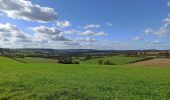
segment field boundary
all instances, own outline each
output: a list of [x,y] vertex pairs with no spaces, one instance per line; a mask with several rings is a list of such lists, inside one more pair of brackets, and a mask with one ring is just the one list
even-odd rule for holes
[[28,63],[23,61],[13,58],[9,58],[11,59],[19,62],[27,64],[25,63]]

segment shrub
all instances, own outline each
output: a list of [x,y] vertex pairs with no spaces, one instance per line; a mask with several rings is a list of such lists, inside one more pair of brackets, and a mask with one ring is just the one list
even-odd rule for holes
[[90,55],[86,55],[85,58],[85,60],[93,59],[92,58]]
[[99,60],[98,63],[99,65],[103,65],[103,60]]
[[75,61],[74,64],[79,64],[79,62],[77,61]]
[[58,62],[58,63],[67,64],[73,64],[73,61],[71,57],[67,56],[61,56],[63,57],[59,57]]
[[104,62],[104,65],[116,65],[114,64],[108,60]]
[[110,61],[108,60],[104,62],[104,65],[109,65],[110,63]]

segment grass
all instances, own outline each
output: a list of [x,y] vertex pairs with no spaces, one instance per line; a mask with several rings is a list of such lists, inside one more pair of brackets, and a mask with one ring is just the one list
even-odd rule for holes
[[43,63],[30,63],[26,64],[15,61],[4,57],[0,57],[0,99],[5,100],[11,99],[32,100],[36,99],[37,100],[80,100],[104,100],[102,99],[109,100],[113,99],[124,100],[163,100],[170,99],[170,67],[160,67],[134,66],[120,65],[110,66],[88,65],[65,65],[50,63],[45,64]]
[[114,57],[110,57],[98,58],[92,59],[81,62],[83,64],[96,64],[94,65],[98,64],[99,59],[100,60],[107,61],[108,60],[114,64],[120,65],[124,64],[128,64],[128,63],[136,60],[140,58],[134,57],[130,57],[116,56],[112,56]]
[[14,58],[16,59],[23,62],[30,63],[57,63],[59,61],[52,59],[43,58],[31,57],[26,57],[22,58]]

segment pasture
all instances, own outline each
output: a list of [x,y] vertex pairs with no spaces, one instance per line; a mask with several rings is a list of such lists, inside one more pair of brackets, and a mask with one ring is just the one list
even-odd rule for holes
[[83,61],[80,63],[85,64],[94,64],[94,65],[98,64],[99,59],[100,60],[103,60],[103,63],[105,61],[109,61],[114,64],[119,65],[127,64],[138,59],[141,59],[137,57],[130,57],[116,56],[111,56],[113,57],[109,57],[97,58],[92,59]]
[[26,57],[22,58],[16,58],[14,59],[18,60],[22,62],[29,63],[57,63],[57,60],[44,58],[30,57]]
[[170,67],[158,66],[160,65],[154,66],[144,66],[122,65],[114,65],[110,66],[102,65],[103,66],[97,65],[90,65],[86,64],[74,65],[65,65],[54,63],[23,63],[4,57],[0,57],[0,99],[3,100],[18,99],[25,100],[29,99],[30,100],[69,100],[101,100],[105,99],[106,100],[110,99],[125,100],[130,100],[134,99],[135,100],[165,100],[170,98]]

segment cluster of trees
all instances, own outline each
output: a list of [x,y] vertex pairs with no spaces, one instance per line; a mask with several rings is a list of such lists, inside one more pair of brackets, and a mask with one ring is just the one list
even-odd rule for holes
[[102,60],[98,60],[98,64],[101,65],[116,65],[113,63],[108,60],[104,61]]
[[154,52],[140,52],[136,55],[139,56],[146,56],[144,57],[150,56],[154,56],[159,58],[160,57],[169,58],[170,56],[170,52],[168,51],[158,51]]
[[83,61],[93,59],[99,58],[103,58],[107,56],[105,56],[93,55],[88,55],[90,54],[86,55],[85,54]]
[[90,55],[85,55],[85,59],[83,60],[89,60],[94,58]]
[[73,61],[72,57],[68,56],[62,56],[58,58],[58,63],[65,64],[79,64],[79,62],[77,61]]

